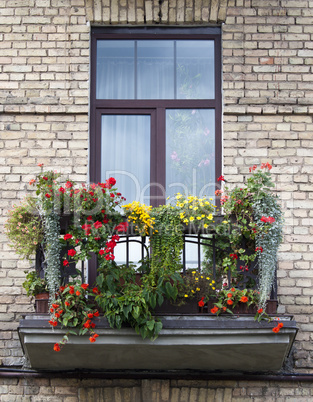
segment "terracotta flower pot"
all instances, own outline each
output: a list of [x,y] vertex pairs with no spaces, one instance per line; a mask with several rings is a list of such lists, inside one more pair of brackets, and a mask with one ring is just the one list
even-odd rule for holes
[[49,305],[49,293],[40,293],[42,294],[37,294],[35,297],[35,309],[36,313],[48,313]]

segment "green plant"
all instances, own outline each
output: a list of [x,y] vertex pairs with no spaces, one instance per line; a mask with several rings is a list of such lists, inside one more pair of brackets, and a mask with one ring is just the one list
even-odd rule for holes
[[10,246],[15,249],[16,253],[20,255],[23,258],[30,260],[34,255],[38,247],[40,247],[44,237],[44,232],[41,220],[38,216],[34,215],[34,211],[36,211],[35,204],[35,199],[31,197],[27,197],[20,205],[14,207],[8,214],[9,216],[5,226],[6,233],[11,243]]
[[25,290],[26,290],[27,296],[32,297],[30,296],[35,296],[42,293],[48,293],[48,289],[47,282],[44,278],[40,278],[37,273],[36,271],[24,271],[26,275],[26,279],[23,283],[22,285]]
[[[278,248],[282,240],[282,229],[283,217],[281,207],[278,201],[278,197],[272,192],[273,184],[270,171],[273,167],[268,163],[263,163],[258,171],[256,164],[249,169],[251,175],[245,185],[229,190],[227,186],[223,190],[217,190],[215,195],[221,195],[221,202],[225,215],[224,221],[216,229],[217,233],[221,235],[219,245],[220,249],[219,258],[221,272],[225,274],[230,270],[232,274],[232,283],[228,283],[225,277],[225,284],[229,286],[242,282],[247,271],[258,275],[258,283],[251,279],[248,288],[257,286],[260,293],[259,302],[260,308],[265,308],[266,301],[272,288],[275,274]],[[207,249],[206,254],[209,259],[211,250]],[[224,177],[220,176],[219,181],[225,181]],[[225,241],[225,247],[220,243]],[[235,217],[235,224],[231,218]]]

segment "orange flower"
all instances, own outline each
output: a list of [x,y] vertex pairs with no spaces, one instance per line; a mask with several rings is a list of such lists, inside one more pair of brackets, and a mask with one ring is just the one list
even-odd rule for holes
[[94,337],[90,337],[89,339],[91,343],[92,343],[96,341],[96,338],[93,336]]
[[276,327],[275,327],[271,330],[275,333],[278,333],[280,329],[278,326]]
[[58,343],[57,342],[54,346],[54,351],[59,352],[61,349]]
[[285,325],[283,323],[279,323],[278,326],[279,330],[280,329]]
[[227,304],[230,305],[234,304],[233,303],[233,301],[229,299],[228,301],[227,299]]
[[263,312],[263,308],[261,308],[257,311],[259,315],[260,314]]
[[81,294],[77,289],[76,294],[78,296]]
[[231,290],[233,293],[235,290],[235,288],[232,287]]
[[85,291],[89,286],[89,284],[82,284],[81,286]]
[[215,306],[215,307],[211,309],[211,313],[213,314],[217,313],[219,309],[217,309],[219,308]]
[[228,298],[232,298],[233,294],[232,293],[228,293],[227,296]]
[[246,303],[248,301],[248,297],[244,296],[242,296],[240,300],[240,302]]

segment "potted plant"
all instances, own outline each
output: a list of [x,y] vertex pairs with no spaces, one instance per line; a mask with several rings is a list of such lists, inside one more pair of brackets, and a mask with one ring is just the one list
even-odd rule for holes
[[48,313],[48,303],[49,297],[47,281],[43,278],[40,278],[35,270],[29,272],[25,271],[26,275],[26,279],[22,285],[26,292],[27,296],[31,297],[35,297],[35,309],[37,313]]

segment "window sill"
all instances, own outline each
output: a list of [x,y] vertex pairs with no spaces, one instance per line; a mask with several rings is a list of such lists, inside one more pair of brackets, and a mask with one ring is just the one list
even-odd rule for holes
[[67,345],[58,353],[53,351],[53,345],[58,342],[66,331],[62,329],[52,329],[48,323],[48,315],[26,315],[21,321],[18,329],[21,343],[25,354],[28,358],[33,369],[42,370],[68,370],[77,369],[100,370],[172,370],[183,369],[200,370],[275,371],[280,369],[291,348],[297,332],[296,322],[289,316],[279,316],[284,325],[279,333],[273,333],[272,328],[276,325],[266,322],[257,323],[252,316],[226,316],[220,317],[201,315],[167,316],[161,317],[163,324],[163,328],[158,338],[153,342],[149,340],[143,340],[132,328],[111,329],[105,318],[100,318],[97,328],[98,337],[96,343],[89,343],[89,336],[71,336]]

